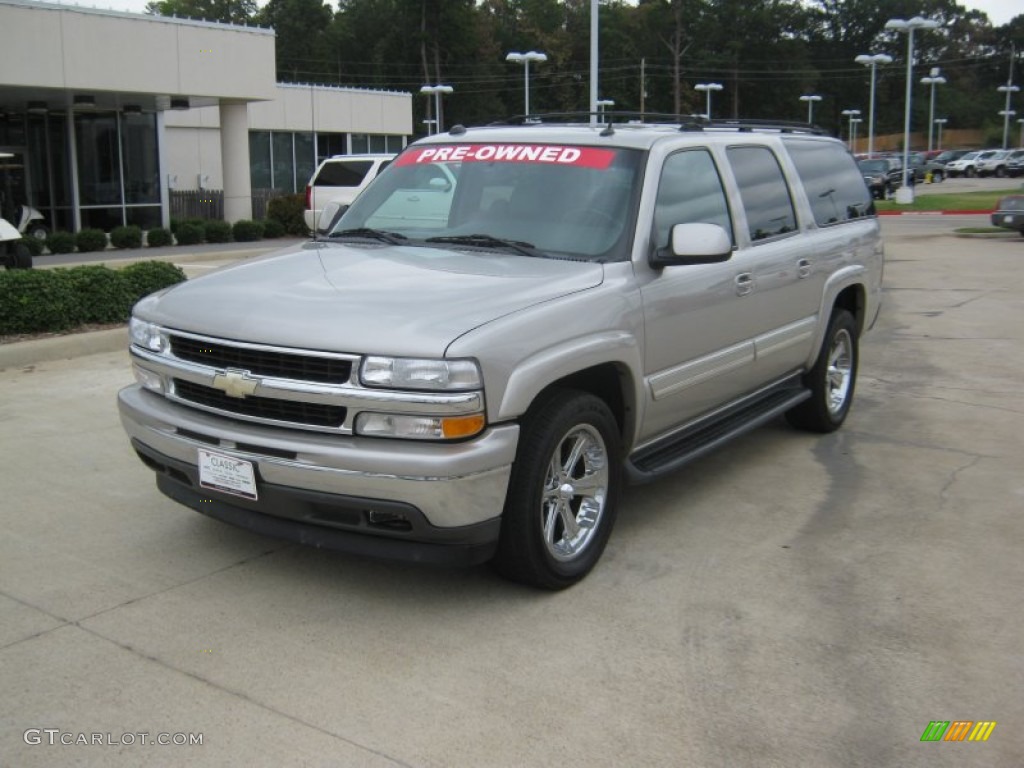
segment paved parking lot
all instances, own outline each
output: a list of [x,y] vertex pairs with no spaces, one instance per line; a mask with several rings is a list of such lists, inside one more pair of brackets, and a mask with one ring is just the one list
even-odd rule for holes
[[[585,582],[561,594],[544,594],[503,582],[483,568],[460,572],[389,565],[294,546],[236,530],[177,506],[157,493],[151,473],[132,455],[117,419],[113,396],[131,378],[124,351],[6,368],[0,378],[0,765],[423,766],[1020,766],[1024,760],[1024,616],[1022,405],[1019,383],[1024,366],[1024,239],[954,239],[940,216],[925,224],[888,218],[887,296],[879,326],[863,342],[857,402],[844,430],[819,439],[774,423],[660,483],[628,490],[607,555]],[[921,743],[922,732],[934,720],[997,721],[986,743]]]

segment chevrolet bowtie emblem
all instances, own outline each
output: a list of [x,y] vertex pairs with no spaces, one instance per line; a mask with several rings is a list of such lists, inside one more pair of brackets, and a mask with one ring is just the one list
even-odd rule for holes
[[229,397],[238,398],[244,398],[255,393],[260,380],[249,376],[248,371],[236,369],[228,369],[223,373],[219,373],[214,376],[212,386],[226,393]]

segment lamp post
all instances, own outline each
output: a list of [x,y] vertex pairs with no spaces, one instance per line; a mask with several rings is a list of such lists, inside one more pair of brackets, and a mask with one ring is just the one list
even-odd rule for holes
[[1011,98],[1012,94],[1017,92],[1021,89],[1009,81],[1006,85],[997,87],[997,91],[1006,94],[1005,107],[999,114],[1004,116],[1004,125],[1002,145],[1002,149],[1008,149],[1009,118],[1016,113],[1010,109]]
[[808,124],[813,124],[813,106],[815,102],[819,102],[822,100],[822,96],[814,94],[807,94],[799,97],[799,100],[808,103]]
[[530,51],[525,53],[511,52],[507,54],[506,61],[520,63],[524,65],[524,112],[527,117],[530,113],[529,94],[529,70],[530,62],[545,62],[547,58],[546,54],[534,51]]
[[850,152],[853,152],[853,142],[852,138],[853,132],[853,122],[862,112],[858,109],[848,109],[840,111],[842,115],[848,118],[848,135]]
[[851,153],[856,154],[856,146],[855,146],[857,135],[857,126],[864,121],[860,118],[854,118],[850,120],[851,130]]
[[1020,126],[1020,147],[1024,149],[1024,118],[1020,118],[1016,120]]
[[907,58],[903,152],[902,182],[896,193],[896,202],[900,204],[909,204],[913,202],[914,196],[913,190],[909,183],[909,153],[913,72],[913,54],[914,32],[918,30],[931,30],[940,26],[937,21],[916,16],[908,20],[900,19],[891,19],[886,22],[885,29],[907,34]]
[[886,54],[881,53],[879,54],[862,54],[855,57],[855,62],[871,68],[870,88],[869,116],[868,127],[868,156],[872,158],[874,149],[873,143],[874,139],[875,107],[875,94],[877,66],[880,64],[889,64],[893,61],[892,57]]
[[947,118],[935,118],[933,122],[937,127],[938,134],[937,137],[937,149],[940,150],[942,149],[942,133],[945,125],[947,124],[948,120]]
[[694,85],[694,89],[706,93],[706,116],[709,121],[711,120],[711,95],[713,91],[719,91],[723,90],[723,86],[718,83],[702,83]]
[[933,147],[933,132],[934,118],[935,96],[935,86],[944,84],[947,82],[945,78],[939,74],[939,68],[931,68],[929,76],[921,78],[920,83],[926,85],[930,85],[929,131],[928,132],[928,151],[931,152]]
[[441,94],[450,94],[454,90],[452,86],[438,84],[433,86],[425,85],[420,88],[420,92],[426,95],[434,95],[436,129],[438,134],[443,131],[443,121],[441,107]]
[[595,102],[599,115],[599,117],[603,117],[606,107],[612,107],[615,105],[615,101],[610,99],[602,99]]

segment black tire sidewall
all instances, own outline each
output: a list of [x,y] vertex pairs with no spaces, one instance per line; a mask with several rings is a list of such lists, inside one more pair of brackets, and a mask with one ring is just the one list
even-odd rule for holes
[[[501,532],[494,566],[506,578],[546,589],[563,589],[579,581],[592,569],[602,555],[614,525],[621,482],[621,439],[615,419],[606,404],[594,395],[576,390],[559,390],[545,397],[533,407],[524,419],[502,519]],[[605,505],[598,528],[582,553],[570,563],[554,560],[544,542],[540,511],[547,467],[560,441],[572,429],[586,424],[598,431],[605,443],[609,475]]]
[[[804,377],[804,383],[811,393],[811,397],[787,413],[788,420],[796,427],[811,431],[825,433],[834,431],[842,425],[850,410],[854,397],[859,361],[859,346],[856,320],[847,309],[834,309],[815,365]],[[828,369],[829,357],[837,336],[843,329],[848,333],[851,341],[851,379],[844,404],[838,412],[832,413],[828,403]]]

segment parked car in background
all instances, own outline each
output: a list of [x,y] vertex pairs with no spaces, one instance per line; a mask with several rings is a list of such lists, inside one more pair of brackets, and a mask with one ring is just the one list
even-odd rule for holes
[[342,205],[349,205],[355,198],[390,162],[396,156],[392,154],[366,154],[364,155],[339,155],[325,159],[315,171],[306,187],[306,196],[304,217],[305,223],[310,231],[314,230],[322,209],[327,202],[337,202]]
[[901,163],[894,158],[883,157],[859,160],[858,166],[870,191],[873,198],[878,199],[885,199],[893,194],[894,190],[901,185]]
[[927,157],[927,153],[921,152],[916,153],[911,153],[908,158],[909,165],[914,175],[914,183],[924,183],[930,180],[932,182],[942,182],[946,176],[946,168],[944,163]]
[[1010,153],[1006,150],[994,150],[985,157],[979,159],[977,166],[977,172],[979,176],[987,177],[988,176],[1005,177],[1007,174],[1007,159]]
[[990,156],[995,150],[989,150],[985,151],[976,151],[968,152],[958,159],[946,164],[946,172],[949,177],[965,176],[970,177],[974,177],[978,175],[978,163]]
[[1011,151],[1006,164],[1007,175],[1014,178],[1024,174],[1024,149],[1020,149]]
[[970,151],[966,149],[957,149],[955,150],[944,150],[938,153],[933,159],[937,162],[941,162],[944,166],[962,157]]
[[1024,194],[1015,194],[1003,197],[999,200],[996,208],[991,215],[991,222],[995,226],[1016,230],[1024,236]]

